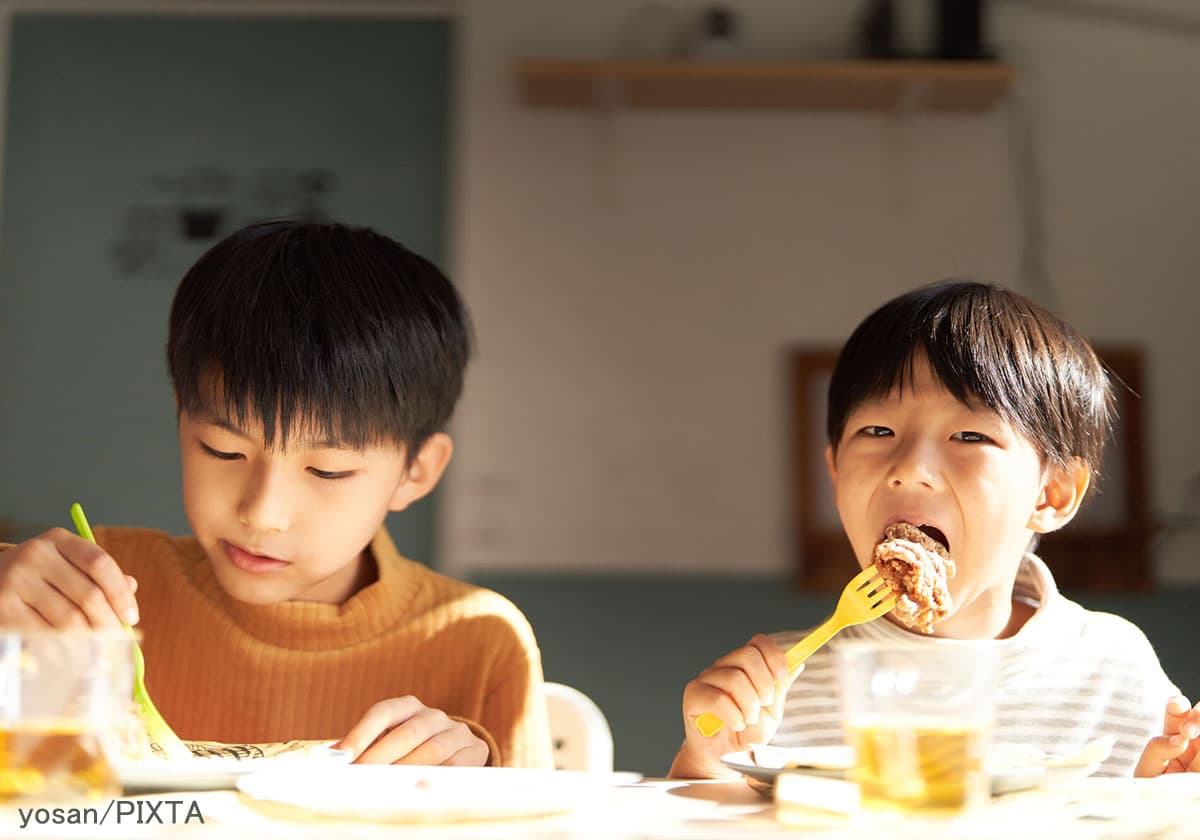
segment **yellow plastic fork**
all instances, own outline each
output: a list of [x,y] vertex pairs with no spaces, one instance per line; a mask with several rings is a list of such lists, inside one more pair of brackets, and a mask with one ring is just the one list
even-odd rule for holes
[[[851,579],[842,592],[833,614],[823,623],[785,652],[789,672],[793,671],[841,630],[848,626],[864,623],[880,617],[893,608],[896,602],[894,594],[879,575],[876,567],[872,564]],[[726,725],[717,715],[705,712],[697,716],[694,723],[704,737],[712,737]]]

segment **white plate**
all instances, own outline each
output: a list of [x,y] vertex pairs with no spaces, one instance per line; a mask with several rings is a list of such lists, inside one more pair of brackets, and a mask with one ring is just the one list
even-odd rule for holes
[[[1094,774],[1113,747],[1110,739],[1097,739],[1079,753],[1089,759],[1074,763],[1064,763],[1035,749],[1024,747],[1000,748],[993,754],[992,767],[989,772],[992,795],[998,795],[1050,785],[1085,777]],[[780,773],[786,771],[831,778],[844,778],[853,761],[853,749],[846,746],[789,748],[756,746],[751,750],[731,753],[721,756],[724,765],[743,774],[755,789],[767,793]]]
[[570,811],[597,799],[611,786],[631,783],[639,778],[638,774],[559,771],[519,768],[454,767],[443,766],[423,767],[392,765],[352,765],[348,766],[278,770],[247,775],[237,779],[237,789],[261,804],[299,809],[308,814],[375,821],[442,822],[539,816]]
[[304,754],[292,753],[259,758],[199,757],[181,760],[150,758],[135,762],[118,762],[114,768],[126,794],[139,793],[235,789],[238,777],[269,769],[304,768],[311,771],[312,766],[341,765],[351,760],[349,753],[325,747],[312,749]]
[[853,763],[854,753],[851,747],[817,747],[785,748],[756,745],[750,750],[731,753],[722,756],[720,760],[726,766],[762,782],[773,783],[777,775],[785,769],[832,778],[842,778]]
[[1111,753],[1115,740],[1110,735],[1092,740],[1079,750],[1066,757],[1049,755],[1034,747],[1026,745],[999,745],[993,751],[990,758],[989,774],[992,780],[992,794],[996,795],[1058,784],[1094,774]]

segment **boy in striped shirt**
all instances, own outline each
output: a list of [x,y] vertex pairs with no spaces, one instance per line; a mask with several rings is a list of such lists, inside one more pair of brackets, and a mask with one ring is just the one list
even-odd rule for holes
[[[859,325],[840,353],[829,388],[826,459],[842,524],[861,566],[867,567],[884,530],[899,523],[913,524],[945,545],[958,570],[948,583],[953,607],[928,636],[904,626],[893,616],[847,629],[789,675],[783,652],[802,632],[759,635],[713,663],[685,686],[682,703],[686,738],[670,770],[673,777],[708,777],[728,774],[719,756],[763,742],[789,747],[843,744],[834,652],[848,640],[865,639],[908,645],[917,651],[954,639],[993,640],[1000,664],[995,737],[999,743],[1027,743],[1053,753],[1070,753],[1098,736],[1112,735],[1116,745],[1099,772],[1110,775],[1152,775],[1200,768],[1200,706],[1192,708],[1165,675],[1149,642],[1138,628],[1117,616],[1089,611],[1059,594],[1050,571],[1033,552],[1039,535],[1062,528],[1073,518],[1095,480],[1114,405],[1108,377],[1086,338],[1060,319],[1015,292],[978,283],[946,282],[917,289],[887,302]],[[710,739],[701,735],[693,721],[711,711],[729,724]]]

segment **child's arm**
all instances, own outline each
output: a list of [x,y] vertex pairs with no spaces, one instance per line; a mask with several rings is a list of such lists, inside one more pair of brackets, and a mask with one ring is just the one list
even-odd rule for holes
[[0,551],[0,626],[12,628],[43,629],[47,627],[62,629],[90,627],[99,628],[118,628],[122,623],[137,624],[138,612],[135,596],[136,580],[125,575],[113,559],[100,547],[62,528],[54,528],[23,543]]
[[[759,633],[746,644],[719,659],[685,686],[682,707],[686,739],[672,764],[669,776],[683,778],[703,778],[734,775],[718,761],[724,753],[746,749],[750,744],[770,742],[778,728],[788,690],[803,668],[789,674],[784,652],[772,639]],[[708,739],[695,726],[695,718],[706,711],[715,714],[727,725]]]
[[451,718],[443,711],[427,707],[413,695],[381,701],[372,706],[364,716],[336,746],[352,754],[354,763],[367,764],[395,764],[483,766],[488,762],[490,746],[474,734],[466,723]]
[[1187,699],[1177,695],[1168,701],[1164,720],[1163,735],[1152,738],[1148,742],[1133,774],[1139,777],[1155,777],[1166,773],[1183,772],[1200,772],[1200,703],[1191,708]]

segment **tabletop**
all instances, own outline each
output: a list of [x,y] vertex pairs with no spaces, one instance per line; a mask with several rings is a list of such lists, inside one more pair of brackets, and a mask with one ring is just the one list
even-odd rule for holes
[[108,809],[105,821],[82,824],[80,814],[69,806],[46,806],[40,812],[29,806],[0,808],[0,837],[11,838],[204,838],[208,837],[349,838],[370,840],[374,838],[530,838],[534,840],[608,839],[737,840],[741,838],[874,838],[935,840],[943,837],[1006,838],[1052,837],[1056,840],[1080,838],[1200,838],[1200,774],[1179,774],[1151,780],[1089,778],[1056,787],[999,796],[972,814],[954,818],[917,818],[857,812],[848,815],[780,807],[739,781],[688,781],[652,779],[621,785],[598,784],[587,798],[562,813],[523,818],[437,820],[437,815],[407,813],[364,820],[321,814],[320,810],[259,800],[233,790],[157,794],[122,798],[94,805]]

